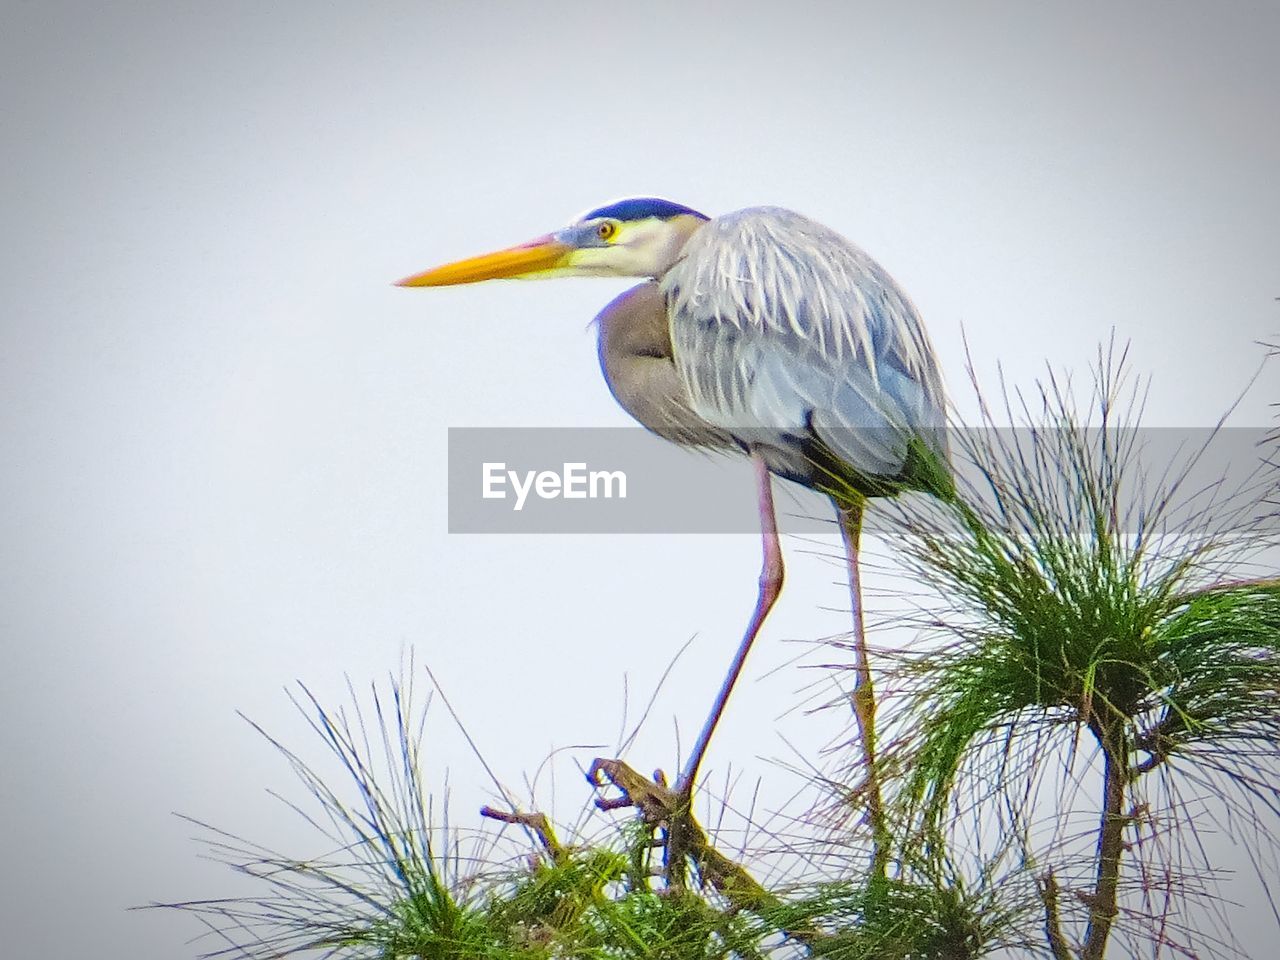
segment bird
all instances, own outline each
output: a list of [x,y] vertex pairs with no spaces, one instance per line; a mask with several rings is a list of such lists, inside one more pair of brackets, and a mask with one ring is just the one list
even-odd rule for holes
[[562,276],[634,277],[643,281],[615,298],[597,316],[599,361],[609,389],[621,407],[649,431],[680,446],[744,453],[754,465],[763,553],[755,608],[702,731],[676,782],[676,793],[688,799],[713,733],[756,637],[783,588],[784,568],[772,492],[774,475],[829,496],[843,534],[853,609],[855,677],[851,699],[867,772],[868,813],[882,873],[884,826],[875,761],[874,702],[862,606],[859,543],[866,500],[915,490],[948,500],[954,494],[946,432],[946,400],[939,364],[916,307],[885,269],[865,251],[835,231],[789,209],[761,206],[712,217],[677,202],[655,197],[631,197],[588,210],[561,229],[513,247],[429,269],[397,281],[401,287],[437,287],[503,278],[526,279]]

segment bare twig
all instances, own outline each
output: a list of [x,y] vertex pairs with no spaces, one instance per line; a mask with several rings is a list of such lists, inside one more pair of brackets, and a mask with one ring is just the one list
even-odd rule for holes
[[523,826],[533,831],[554,863],[562,863],[568,851],[558,840],[548,818],[542,812],[524,813],[517,811],[502,811],[486,805],[480,809],[481,816],[501,822]]

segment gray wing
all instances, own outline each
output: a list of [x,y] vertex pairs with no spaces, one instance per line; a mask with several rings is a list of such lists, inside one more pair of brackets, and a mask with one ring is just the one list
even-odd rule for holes
[[917,435],[945,458],[945,404],[940,374],[920,318],[904,292],[869,255],[834,232],[793,212],[774,208],[751,208],[710,221],[689,240],[679,261],[661,280],[668,303],[673,351],[693,407],[702,418],[746,442],[793,451],[805,436],[816,436],[851,467],[871,475],[894,476],[903,470],[910,438]]

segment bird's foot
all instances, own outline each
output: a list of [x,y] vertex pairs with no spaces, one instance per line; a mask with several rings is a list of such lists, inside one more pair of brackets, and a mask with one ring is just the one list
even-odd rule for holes
[[613,810],[634,807],[645,824],[653,828],[668,826],[684,812],[688,811],[688,791],[671,790],[662,771],[656,770],[652,778],[647,778],[620,760],[596,758],[587,772],[587,779],[597,788],[615,787],[620,793],[613,797],[600,796],[596,801],[597,807],[603,810]]
[[598,789],[612,787],[618,790],[618,796],[599,796],[596,801],[597,808],[608,811],[631,807],[636,809],[642,823],[660,837],[654,844],[663,848],[664,874],[668,893],[685,890],[686,859],[691,853],[705,844],[706,837],[691,816],[691,792],[687,789],[670,789],[662,770],[655,771],[652,778],[645,777],[620,760],[596,758],[587,772],[587,779]]
[[[698,884],[708,884],[731,904],[733,911],[779,911],[783,903],[754,879],[744,866],[728,858],[713,846],[706,832],[694,818],[690,803],[691,790],[681,783],[669,789],[665,776],[658,770],[651,779],[641,775],[620,760],[596,759],[588,770],[588,779],[598,789],[616,787],[618,796],[598,797],[596,803],[603,811],[635,807],[644,825],[661,834],[664,863],[665,894],[679,896],[688,891],[688,866],[694,866]],[[786,934],[806,944],[814,943],[820,935],[805,924],[784,930]]]

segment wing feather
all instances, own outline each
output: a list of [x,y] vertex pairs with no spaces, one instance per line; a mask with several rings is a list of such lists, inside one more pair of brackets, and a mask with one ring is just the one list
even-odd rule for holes
[[688,241],[680,259],[663,278],[676,364],[697,414],[743,441],[797,454],[807,436],[820,439],[847,464],[868,475],[894,476],[904,468],[910,437],[919,436],[945,458],[943,388],[937,365],[918,312],[890,276],[864,251],[829,229],[792,212],[776,208],[752,208],[709,221]]

